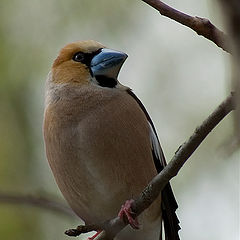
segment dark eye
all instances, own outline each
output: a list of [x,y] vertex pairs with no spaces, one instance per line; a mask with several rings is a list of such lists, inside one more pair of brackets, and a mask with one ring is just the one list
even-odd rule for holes
[[72,59],[77,62],[82,62],[84,59],[84,53],[80,52],[79,52],[75,54],[74,55]]

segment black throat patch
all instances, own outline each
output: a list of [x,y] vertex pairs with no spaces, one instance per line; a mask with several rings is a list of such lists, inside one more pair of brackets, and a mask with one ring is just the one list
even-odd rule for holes
[[115,78],[110,78],[103,75],[99,75],[95,77],[98,83],[101,87],[105,87],[112,88],[116,87],[117,83],[117,80],[113,79]]

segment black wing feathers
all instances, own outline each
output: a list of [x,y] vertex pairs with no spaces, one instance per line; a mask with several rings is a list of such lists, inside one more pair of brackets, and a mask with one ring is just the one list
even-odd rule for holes
[[179,229],[180,231],[179,220],[175,212],[178,207],[174,196],[172,191],[170,183],[168,183],[162,191],[162,216],[164,224],[165,236],[165,240],[180,240],[178,233]]
[[[164,188],[162,191],[162,216],[164,224],[165,236],[165,240],[180,240],[178,233],[180,229],[179,222],[179,220],[175,212],[178,207],[177,203],[174,196],[170,183],[168,183]],[[166,161],[162,150],[159,142],[155,128],[151,119],[145,108],[141,102],[137,97],[131,90],[132,89],[128,89],[127,92],[134,98],[141,108],[145,114],[148,121],[152,130],[152,132],[154,140],[152,152],[155,165],[158,173],[166,166]],[[161,240],[161,235],[160,238]]]

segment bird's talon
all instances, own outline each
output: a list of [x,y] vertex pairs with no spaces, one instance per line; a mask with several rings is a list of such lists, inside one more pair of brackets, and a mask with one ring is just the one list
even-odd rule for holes
[[88,237],[88,240],[93,240],[103,231],[96,231],[98,232],[91,237]]
[[139,223],[136,217],[135,219],[133,216],[135,213],[132,211],[131,206],[134,201],[132,198],[131,200],[127,200],[124,205],[122,205],[120,210],[118,214],[119,217],[130,224],[132,228],[137,229],[139,229]]

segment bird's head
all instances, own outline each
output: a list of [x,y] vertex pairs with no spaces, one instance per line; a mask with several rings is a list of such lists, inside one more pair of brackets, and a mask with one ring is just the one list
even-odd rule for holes
[[97,42],[92,40],[86,41],[80,41],[69,44],[62,48],[58,56],[54,62],[52,68],[52,81],[59,84],[64,83],[83,85],[93,83],[97,84],[104,87],[115,87],[117,84],[117,77],[122,65],[127,58],[127,54],[117,51],[109,49],[105,47],[101,44]]

